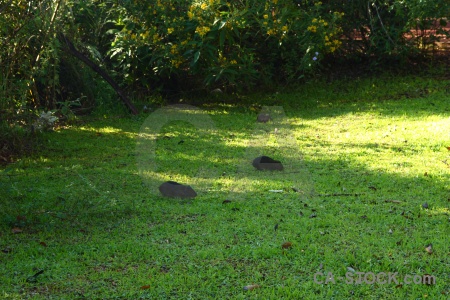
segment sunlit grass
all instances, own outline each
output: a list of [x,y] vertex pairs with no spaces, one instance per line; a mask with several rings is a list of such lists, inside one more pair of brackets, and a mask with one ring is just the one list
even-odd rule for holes
[[[141,130],[148,116],[87,120],[85,124],[46,134],[46,149],[34,158],[25,158],[3,169],[0,177],[2,209],[0,213],[0,297],[7,299],[79,299],[242,299],[249,298],[272,299],[388,299],[411,298],[446,299],[450,293],[449,271],[450,181],[450,104],[445,87],[448,82],[406,78],[380,78],[330,84],[318,82],[279,94],[250,96],[237,104],[210,104],[192,114],[194,118],[209,117],[213,123],[203,122],[199,129],[185,121],[150,123],[158,132]],[[398,272],[401,276],[430,274],[437,277],[436,285],[348,284],[337,279],[335,284],[316,284],[313,274],[330,272],[344,278],[349,269],[361,272]],[[157,189],[158,185],[167,179],[190,185],[199,193],[195,199],[179,200],[162,198]],[[279,123],[256,124],[256,114],[262,109],[245,102],[283,107],[286,117]],[[282,172],[260,172],[251,167],[251,159],[264,153],[282,161],[286,169]],[[34,283],[26,280],[41,269],[45,271]],[[252,284],[262,286],[252,291],[244,291],[243,287]],[[428,254],[424,247],[433,243],[433,254]],[[292,242],[292,248],[282,250],[282,243]],[[10,233],[15,227],[23,231],[16,234]],[[417,97],[406,94],[418,91]]]

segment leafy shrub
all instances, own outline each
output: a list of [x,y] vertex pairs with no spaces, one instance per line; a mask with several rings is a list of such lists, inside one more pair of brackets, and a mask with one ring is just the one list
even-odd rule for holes
[[446,17],[450,16],[450,2],[446,0],[413,0],[409,1],[391,0],[355,0],[351,1],[343,0],[324,1],[324,6],[331,10],[341,9],[345,14],[345,18],[342,18],[340,24],[343,31],[343,49],[346,56],[359,56],[374,57],[380,60],[395,58],[399,60],[404,60],[412,55],[423,53],[438,40],[438,35],[449,36],[450,32],[444,30],[447,23]]
[[406,61],[411,54],[427,51],[440,36],[450,34],[444,30],[450,10],[450,2],[446,0],[322,0],[243,0],[237,1],[215,0],[137,0],[131,1],[97,0],[61,1],[14,0],[0,7],[0,109],[2,121],[10,127],[30,125],[42,109],[47,111],[58,108],[66,116],[72,110],[90,112],[95,105],[103,110],[110,109],[114,92],[87,67],[78,60],[61,53],[61,43],[56,37],[61,33],[70,38],[81,52],[118,79],[120,84],[140,96],[157,90],[173,91],[209,88],[242,89],[275,82],[296,82],[302,77],[314,75],[323,58],[338,55],[348,58],[364,56],[378,62],[393,59]]
[[210,87],[218,85],[243,87],[275,80],[295,80],[314,69],[318,64],[318,59],[328,53],[336,51],[341,45],[339,38],[341,30],[337,23],[342,16],[339,11],[327,12],[320,2],[304,6],[299,6],[291,0],[265,0],[228,1],[216,0],[192,1],[172,0],[168,1],[150,0],[137,0],[117,9],[116,26],[107,32],[114,37],[108,54],[116,69],[120,70],[128,84],[139,84],[147,88],[156,88],[162,84],[168,85],[172,82],[179,84],[181,79],[200,78],[203,84]]
[[58,12],[62,9],[59,2],[13,0],[0,6],[0,128],[0,160],[5,161],[11,157],[31,152],[35,148],[36,135],[31,131],[31,126],[36,119],[40,107],[49,108],[55,105],[55,97],[59,89],[59,46],[53,35],[57,30],[61,30],[61,19]]

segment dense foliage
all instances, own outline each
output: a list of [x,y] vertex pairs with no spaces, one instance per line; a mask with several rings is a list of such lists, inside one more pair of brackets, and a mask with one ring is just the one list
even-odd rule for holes
[[29,127],[39,107],[52,107],[57,92],[60,87],[58,77],[59,71],[58,60],[59,62],[58,47],[53,38],[56,29],[63,22],[59,17],[59,12],[61,1],[55,3],[39,1],[11,1],[4,1],[0,9],[0,136],[0,160],[7,161],[6,157],[16,152],[29,151],[31,146],[30,141],[31,131]]
[[188,2],[180,0],[154,1],[154,5],[145,5],[149,1],[135,1],[127,7],[125,16],[121,16],[116,24],[118,28],[107,32],[115,37],[108,53],[115,67],[119,68],[131,85],[137,79],[144,85],[158,84],[171,78],[178,85],[178,79],[193,76],[194,81],[200,81],[207,86],[219,85],[244,87],[260,82],[285,79],[295,79],[312,69],[321,56],[336,51],[341,44],[339,37],[342,31],[337,23],[343,14],[338,11],[328,12],[320,2],[302,8],[287,0],[228,2],[217,0]]
[[349,55],[362,55],[375,57],[381,61],[388,58],[393,58],[404,60],[412,55],[429,50],[435,50],[436,42],[440,37],[449,36],[449,32],[445,30],[447,19],[450,14],[450,2],[446,1],[413,0],[407,1],[373,1],[359,0],[353,1],[339,0],[327,1],[330,9],[342,9],[346,15],[341,24],[343,31],[343,38],[346,43],[343,47]]
[[183,90],[205,89],[211,90],[219,87],[223,90],[235,91],[275,82],[295,82],[314,73],[326,57],[369,57],[378,63],[393,59],[406,62],[408,57],[429,50],[440,36],[449,34],[444,29],[450,10],[450,3],[446,0],[413,0],[409,1],[391,0],[318,1],[308,0],[248,0],[236,1],[214,0],[136,0],[132,1],[94,0],[67,1],[11,0],[0,6],[0,106],[1,116],[0,155],[18,147],[8,143],[10,128],[29,126],[45,111],[52,110],[64,118],[75,108],[85,110],[103,105],[115,98],[103,80],[81,62],[66,52],[60,38],[63,33],[78,50],[101,68],[114,77],[117,82],[136,97],[142,97],[155,92],[171,93]]

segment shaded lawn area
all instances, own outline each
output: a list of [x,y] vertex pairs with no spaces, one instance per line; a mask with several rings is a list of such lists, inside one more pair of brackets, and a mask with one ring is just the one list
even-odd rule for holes
[[[86,118],[85,123],[46,134],[46,149],[37,157],[24,159],[3,169],[0,178],[1,189],[0,234],[0,297],[7,299],[214,299],[347,299],[351,298],[380,299],[416,298],[445,299],[450,296],[450,180],[450,101],[450,81],[412,77],[381,78],[349,82],[313,83],[294,90],[268,95],[254,95],[240,100],[240,104],[208,103],[193,118],[210,118],[214,125],[197,128],[183,121],[168,122],[154,135],[139,137],[142,127],[152,117],[152,113],[135,117]],[[190,200],[167,199],[160,196],[155,187],[166,179],[192,185],[198,192],[197,198]],[[284,172],[262,172],[252,169],[251,158],[264,153],[285,163]],[[281,106],[286,117],[264,124],[256,124],[256,116],[265,105]],[[371,283],[370,273],[398,273],[396,280]],[[435,276],[435,285],[404,283],[404,275],[417,282],[426,274]],[[149,149],[148,153],[136,150],[139,142]],[[325,284],[326,274],[335,276]],[[363,282],[356,283],[361,271]]]

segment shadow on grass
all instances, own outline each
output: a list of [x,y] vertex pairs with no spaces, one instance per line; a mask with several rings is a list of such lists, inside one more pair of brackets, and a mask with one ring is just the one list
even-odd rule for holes
[[[81,128],[73,128],[50,134],[47,151],[35,160],[27,159],[10,167],[11,171],[2,175],[2,183],[5,202],[4,221],[10,226],[19,224],[16,217],[39,210],[46,220],[67,218],[85,214],[108,215],[109,210],[126,215],[144,203],[157,208],[160,201],[177,205],[178,201],[163,199],[156,188],[165,180],[177,180],[193,186],[199,193],[199,199],[212,199],[220,202],[227,198],[239,201],[254,197],[265,197],[275,190],[295,195],[300,199],[334,195],[359,194],[361,200],[374,204],[394,198],[412,207],[418,207],[425,200],[444,206],[448,198],[448,183],[443,180],[436,181],[422,174],[402,174],[401,169],[409,166],[399,164],[399,172],[383,172],[375,170],[355,159],[367,150],[384,151],[392,147],[377,143],[346,143],[341,146],[354,150],[353,156],[328,158],[322,153],[319,157],[303,156],[302,150],[291,144],[280,151],[276,144],[270,144],[271,139],[279,137],[274,134],[273,124],[254,124],[255,114],[247,113],[235,119],[232,126],[226,123],[227,114],[211,116],[220,129],[212,134],[210,128],[197,130],[190,124],[168,125],[156,139],[158,157],[150,162],[155,167],[145,180],[138,173],[136,165],[135,143],[140,122],[131,122],[127,119],[111,123],[109,121],[93,123]],[[256,172],[251,165],[251,160],[258,155],[268,155],[280,160],[285,164],[285,172]],[[289,127],[298,130],[306,129],[305,125],[291,126],[287,124],[285,128],[278,126],[281,135],[291,135]],[[402,116],[409,108],[408,117],[414,118],[422,115],[404,102]],[[243,139],[259,141],[254,145],[242,144]],[[321,140],[318,145],[325,148],[333,146]],[[255,127],[255,136],[247,129]],[[243,133],[234,128],[247,128]],[[325,112],[320,118],[330,117]],[[292,188],[300,191],[296,195]]]
[[[323,139],[297,139],[278,147],[277,138],[287,139],[292,132],[305,131],[308,136],[315,135],[317,129],[309,124],[278,124],[276,133],[273,123],[255,124],[257,110],[237,113],[231,109],[210,116],[218,129],[213,132],[181,122],[167,124],[155,138],[155,157],[149,157],[153,167],[146,181],[140,176],[136,150],[137,135],[145,119],[106,120],[49,134],[47,150],[38,157],[23,160],[9,167],[0,176],[2,207],[0,214],[1,233],[6,238],[0,242],[5,267],[1,275],[9,281],[8,285],[27,294],[35,293],[35,286],[22,284],[32,268],[44,266],[48,275],[43,280],[43,286],[55,288],[55,293],[72,294],[78,291],[99,298],[104,288],[110,296],[115,293],[116,286],[111,287],[111,280],[135,289],[151,280],[152,294],[164,295],[160,291],[173,281],[172,292],[181,287],[187,290],[201,285],[191,282],[198,273],[216,289],[225,279],[232,283],[231,292],[221,292],[236,295],[235,285],[254,280],[251,274],[268,273],[265,285],[286,285],[304,292],[306,285],[316,295],[325,296],[327,287],[312,284],[311,276],[319,264],[336,271],[350,267],[358,270],[423,270],[444,279],[445,242],[443,238],[448,210],[448,173],[431,170],[427,176],[406,164],[403,158],[416,153],[418,146],[405,146],[396,167],[385,171],[360,159],[366,157],[376,164],[370,156],[377,152],[398,151],[393,143],[384,144],[369,140],[359,142],[340,141],[338,146]],[[196,199],[188,200],[167,199],[160,196],[156,189],[158,183],[172,179],[191,185],[200,193]],[[251,166],[252,158],[261,154],[270,155],[286,164],[283,172],[259,172]],[[286,112],[290,117],[320,121],[330,116],[332,108],[315,108],[308,112]],[[422,258],[423,246],[430,241],[434,241],[437,254]],[[364,294],[365,286],[341,287],[340,293]],[[282,250],[281,245],[288,239],[294,242],[293,249]],[[212,270],[224,278],[220,280],[202,270]],[[283,279],[286,274],[296,274],[290,283]],[[346,152],[334,152],[336,147],[351,149]],[[337,114],[349,113],[353,108],[346,107]],[[8,263],[17,257],[21,258],[21,264]],[[12,235],[14,227],[22,230],[22,234]],[[414,109],[405,105],[404,109],[413,115]],[[230,268],[223,275],[217,268]],[[198,295],[206,295],[204,289],[196,291]],[[425,201],[430,209],[422,208]]]
[[[233,100],[226,94],[199,107],[207,111],[218,131],[213,133],[200,130],[196,134],[192,127],[188,132],[170,132],[170,128],[157,139],[158,153],[156,173],[148,175],[155,177],[149,193],[137,171],[135,145],[139,129],[146,119],[144,115],[132,118],[96,120],[84,126],[62,130],[49,135],[47,149],[37,159],[26,159],[6,169],[15,170],[3,175],[1,182],[5,196],[16,209],[9,213],[10,217],[27,210],[27,201],[46,204],[48,199],[71,198],[74,203],[92,202],[94,208],[96,200],[106,202],[116,196],[132,203],[142,201],[135,199],[149,197],[162,201],[155,189],[160,182],[178,177],[184,183],[199,187],[201,197],[213,191],[233,190],[236,198],[244,198],[245,191],[259,192],[263,189],[287,190],[293,186],[301,190],[328,193],[337,193],[345,183],[345,189],[357,192],[367,189],[367,184],[386,186],[393,197],[403,198],[407,195],[414,199],[428,197],[431,190],[442,198],[447,185],[444,179],[435,183],[430,177],[424,178],[402,173],[376,173],[368,166],[360,163],[352,157],[336,158],[302,156],[302,149],[292,149],[292,145],[283,151],[277,151],[277,147],[263,144],[273,138],[273,127],[259,128],[255,120],[263,105],[281,105],[287,116],[297,121],[285,130],[303,131],[310,125],[300,124],[302,120],[320,120],[348,115],[369,114],[383,118],[403,117],[407,120],[416,120],[433,116],[450,116],[450,102],[442,100],[449,94],[449,81],[411,77],[385,78],[380,79],[359,79],[348,82],[311,82],[291,92],[285,91],[279,94],[252,96]],[[287,172],[273,175],[255,172],[250,165],[251,159],[261,154],[270,155],[286,163]],[[400,148],[375,142],[362,142],[340,145],[354,150],[355,158],[368,150],[382,152],[388,150],[397,151],[402,154],[413,154],[418,151],[414,146],[406,145]],[[242,140],[251,140],[255,138],[249,128],[255,128],[254,133],[264,136],[258,145],[243,144]],[[321,140],[312,142],[314,146],[330,148],[334,145]],[[410,196],[411,185],[418,183],[424,186],[418,189]],[[231,117],[232,125],[227,114],[239,114],[238,118]],[[267,182],[266,186],[261,187],[261,181]],[[284,174],[288,175],[289,180],[283,179]],[[376,198],[376,192],[368,192]],[[299,169],[303,173],[296,175]],[[263,145],[266,151],[261,151]]]
[[271,106],[276,105],[284,107],[287,117],[297,117],[310,120],[364,112],[373,112],[387,117],[404,116],[411,118],[418,118],[433,115],[450,115],[450,103],[442,100],[450,98],[450,80],[443,80],[438,78],[408,76],[400,77],[391,77],[387,76],[380,78],[364,78],[347,81],[340,80],[328,83],[323,81],[311,82],[295,88],[289,88],[273,94],[262,94],[239,98],[223,95],[219,102],[216,98],[204,99],[206,109],[234,109],[238,111],[257,111],[263,106]]

